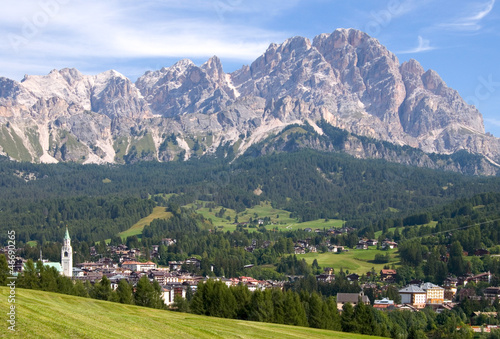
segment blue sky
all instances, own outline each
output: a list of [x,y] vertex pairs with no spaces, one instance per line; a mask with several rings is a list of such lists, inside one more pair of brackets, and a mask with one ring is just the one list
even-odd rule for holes
[[282,43],[287,38],[297,35],[312,38],[321,33],[329,33],[340,27],[360,29],[373,36],[398,56],[400,62],[413,58],[419,61],[425,69],[435,69],[448,85],[457,90],[468,102],[477,106],[484,116],[486,130],[500,138],[500,0],[387,0],[383,1],[365,0],[338,1],[334,0],[246,0],[64,0],[4,0],[0,14],[0,75],[20,81],[25,74],[46,74],[53,69],[74,67],[87,74],[94,74],[110,69],[115,69],[134,80],[146,71],[168,66],[183,58],[189,58],[199,65],[212,55],[219,56],[226,72],[231,72],[250,62],[264,52],[270,42]]

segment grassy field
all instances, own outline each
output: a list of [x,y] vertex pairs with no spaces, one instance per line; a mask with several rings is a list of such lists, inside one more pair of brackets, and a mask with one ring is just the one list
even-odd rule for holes
[[0,337],[19,338],[176,338],[303,338],[369,338],[366,336],[307,328],[272,324],[215,318],[140,307],[33,290],[16,289],[16,332],[12,333],[8,330],[6,319],[9,305],[7,301],[8,288],[1,286],[0,291],[0,313],[2,317]]
[[[210,211],[210,208],[202,207],[197,209],[197,213],[202,214],[206,219],[211,219],[214,226],[225,231],[232,231],[236,230],[236,225],[234,222],[235,217],[238,216],[238,222],[240,223],[249,221],[251,219],[269,217],[273,225],[268,225],[266,228],[270,230],[276,228],[283,231],[310,228],[314,229],[317,228],[323,229],[324,228],[341,227],[345,223],[341,220],[330,220],[326,221],[323,219],[300,223],[294,218],[290,218],[290,212],[283,210],[273,208],[269,202],[262,202],[261,204],[248,209],[240,213],[230,209],[227,209],[223,217],[216,217],[216,213],[219,212],[222,207],[218,206]],[[248,228],[249,231],[254,231],[258,228]],[[192,204],[185,206],[190,208],[194,205]],[[204,202],[198,201],[198,204],[204,204]],[[226,220],[229,215],[230,220]]]
[[[375,248],[370,248],[367,250],[355,250],[351,249],[347,252],[339,253],[334,253],[330,252],[324,253],[309,253],[297,255],[298,258],[306,260],[311,265],[315,258],[321,267],[331,267],[338,271],[341,267],[344,271],[349,270],[349,272],[355,272],[361,275],[371,270],[372,266],[378,273],[385,265],[398,264],[399,260],[396,253],[397,249],[386,251],[378,250]],[[389,264],[380,264],[372,263],[377,253],[383,254],[390,253],[391,257],[391,260]]]
[[149,225],[154,219],[167,219],[171,217],[171,212],[167,212],[165,208],[158,206],[154,208],[152,213],[146,217],[140,220],[130,228],[127,230],[119,233],[122,239],[126,240],[125,239],[130,236],[142,234],[142,230],[143,230],[145,226]]

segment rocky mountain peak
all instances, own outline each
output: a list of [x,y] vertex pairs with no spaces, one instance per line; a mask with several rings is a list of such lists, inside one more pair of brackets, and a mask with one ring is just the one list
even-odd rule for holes
[[441,78],[434,70],[430,69],[422,75],[422,81],[426,89],[434,93],[439,95],[444,93],[447,88],[446,84]]
[[400,68],[402,73],[407,74],[413,74],[419,77],[421,77],[425,72],[424,68],[423,68],[419,62],[414,59],[411,59],[407,61],[402,63]]
[[[185,58],[170,66],[146,72],[133,83],[114,69],[95,75],[85,75],[72,68],[55,70],[44,76],[26,76],[21,83],[0,77],[0,127],[7,122],[14,127],[3,137],[4,129],[0,129],[0,151],[27,148],[24,153],[39,161],[122,162],[157,159],[163,161],[215,152],[219,146],[232,146],[237,154],[291,124],[309,123],[319,135],[323,133],[319,120],[353,134],[419,148],[426,152],[451,153],[461,149],[483,154],[493,161],[500,162],[500,139],[485,135],[481,113],[469,105],[432,70],[425,71],[417,61],[411,60],[400,64],[397,57],[376,40],[363,32],[353,29],[338,29],[331,33],[318,35],[312,41],[302,37],[293,37],[280,44],[273,43],[253,63],[227,75],[219,58],[215,55],[200,66]],[[370,154],[374,152],[357,153],[355,144],[342,148],[353,155]],[[2,147],[5,140],[23,140],[23,145]],[[30,144],[38,139],[38,145]]]

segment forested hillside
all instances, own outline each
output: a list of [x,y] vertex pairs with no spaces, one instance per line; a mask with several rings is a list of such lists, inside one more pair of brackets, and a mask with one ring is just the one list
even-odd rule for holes
[[11,162],[4,158],[0,162],[0,228],[4,230],[14,227],[18,230],[19,242],[60,240],[65,225],[70,224],[76,238],[82,241],[100,241],[128,228],[138,220],[151,212],[155,202],[164,203],[157,193],[176,193],[175,202],[182,205],[198,200],[209,201],[240,212],[262,201],[271,201],[274,207],[290,211],[298,222],[323,218],[336,218],[346,220],[348,224],[360,228],[391,217],[403,218],[418,211],[484,192],[500,192],[500,180],[495,177],[472,177],[444,171],[436,171],[394,164],[379,160],[359,160],[346,155],[302,150],[296,152],[276,154],[259,157],[242,157],[231,163],[222,157],[206,157],[185,162],[158,163],[149,162],[126,166],[108,166],[63,164],[49,165]]

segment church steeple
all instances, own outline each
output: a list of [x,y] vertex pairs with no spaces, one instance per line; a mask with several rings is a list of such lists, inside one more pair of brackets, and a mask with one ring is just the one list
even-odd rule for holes
[[71,245],[71,238],[70,238],[68,229],[66,226],[65,237],[64,235],[63,245],[61,249],[61,265],[63,269],[63,275],[67,276],[68,277],[72,277],[73,273],[73,253]]

